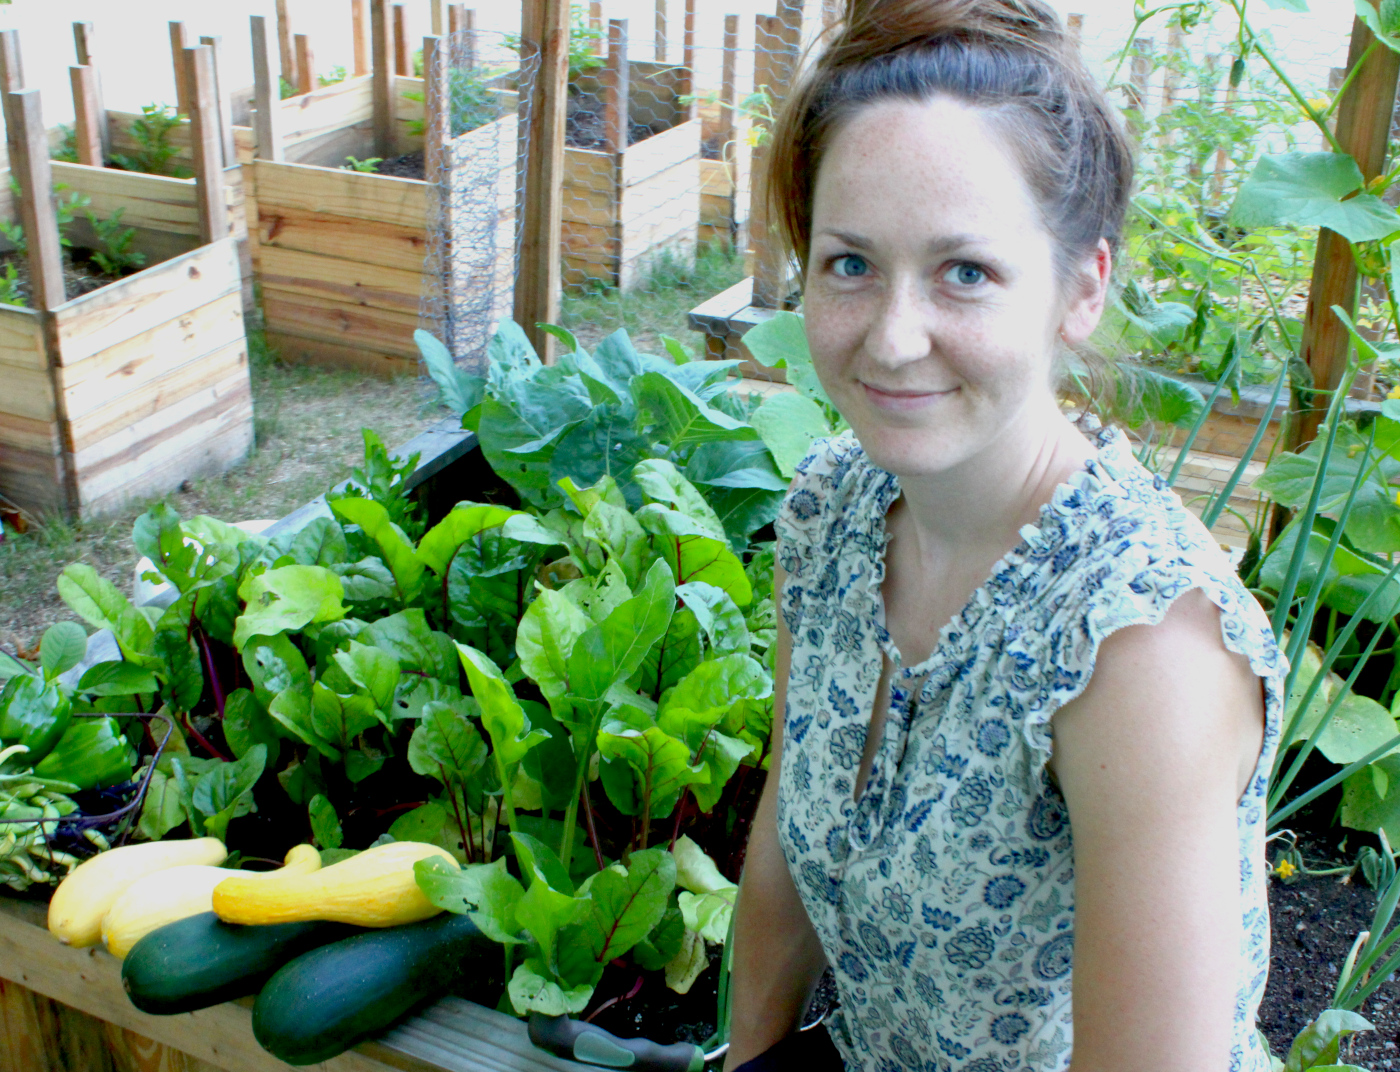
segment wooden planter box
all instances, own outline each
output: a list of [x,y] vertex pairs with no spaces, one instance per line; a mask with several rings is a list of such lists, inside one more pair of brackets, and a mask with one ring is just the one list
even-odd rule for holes
[[[629,123],[646,125],[655,133],[617,153],[566,147],[563,189],[563,272],[565,287],[579,287],[595,280],[627,290],[643,279],[651,259],[665,249],[683,256],[693,255],[701,221],[701,120],[690,117],[690,107],[680,101],[683,68],[663,63],[631,62],[628,105]],[[574,88],[601,101],[603,92],[595,77],[585,75]]]
[[252,408],[236,242],[230,237],[183,254],[44,312],[0,304],[0,463],[0,489],[24,507],[41,511],[64,509],[83,518],[118,509],[128,498],[163,493],[191,478],[227,468],[245,456],[253,439]]
[[[120,963],[100,948],[75,949],[61,945],[46,930],[44,905],[0,896],[0,1072],[104,1072],[109,1069],[157,1072],[286,1072],[293,1068],[260,1048],[251,1032],[251,1002],[246,1000],[173,1016],[153,1016],[140,1012],[128,1000],[120,982]],[[312,1068],[334,1072],[579,1072],[589,1067],[554,1057],[531,1046],[522,1021],[457,998],[446,998],[381,1037]]]

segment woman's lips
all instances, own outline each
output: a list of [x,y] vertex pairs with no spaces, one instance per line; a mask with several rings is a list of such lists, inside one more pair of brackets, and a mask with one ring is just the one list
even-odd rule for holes
[[908,411],[920,409],[956,392],[958,388],[931,391],[921,390],[883,388],[861,381],[861,385],[869,401],[879,408],[895,411]]

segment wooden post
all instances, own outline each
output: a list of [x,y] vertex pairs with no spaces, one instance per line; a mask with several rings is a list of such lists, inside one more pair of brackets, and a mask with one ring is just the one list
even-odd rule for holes
[[100,167],[105,166],[97,109],[99,105],[96,83],[96,73],[93,67],[86,65],[70,66],[70,79],[74,103],[75,119],[75,139],[78,162],[85,165]]
[[723,43],[718,134],[721,158],[728,173],[730,184],[728,211],[729,234],[731,245],[737,241],[739,216],[738,205],[739,191],[738,187],[739,177],[737,168],[739,157],[736,135],[736,121],[738,102],[738,87],[737,74],[739,15],[729,14],[724,17]]
[[606,55],[606,34],[603,28],[603,16],[601,0],[590,0],[589,15],[589,27],[595,33],[594,51],[596,55],[602,56]]
[[307,94],[313,92],[316,87],[315,80],[315,68],[313,50],[308,35],[304,34],[295,34],[294,39],[298,75],[297,90],[298,94]]
[[189,115],[190,97],[184,53],[191,44],[187,27],[184,22],[171,20],[168,24],[177,102],[176,106],[178,114]]
[[[1341,235],[1323,227],[1319,234],[1300,347],[1301,356],[1311,370],[1315,386],[1322,391],[1336,390],[1343,376],[1351,343],[1349,335],[1331,309],[1335,304],[1350,314],[1355,310],[1358,276],[1350,245]],[[1384,47],[1375,49],[1338,105],[1336,135],[1342,149],[1353,156],[1367,182],[1383,172],[1400,68],[1400,55]],[[1312,440],[1317,432],[1329,400],[1326,396],[1310,396],[1298,420],[1291,423],[1288,441],[1291,450]],[[1347,69],[1352,69],[1373,41],[1373,35],[1358,18],[1353,23]],[[1294,399],[1295,409],[1302,400]]]
[[630,73],[627,55],[628,39],[628,19],[609,19],[607,62],[602,72],[604,121],[603,152],[619,154],[625,151],[628,145],[630,90]]
[[93,68],[92,82],[93,86],[91,97],[95,114],[98,118],[98,127],[104,159],[110,148],[110,137],[106,110],[103,97],[100,73],[95,62],[95,31],[93,22],[74,22],[73,27],[77,64]]
[[230,231],[223,179],[223,152],[219,130],[212,49],[205,44],[185,50],[186,81],[190,91],[191,142],[193,151],[197,201],[202,243],[208,243],[227,236]]
[[520,93],[520,134],[523,163],[523,196],[517,212],[518,244],[519,249],[514,296],[514,319],[521,325],[543,361],[553,361],[554,339],[535,325],[557,322],[561,287],[562,189],[564,161],[570,8],[568,0],[523,0],[520,55],[527,62],[538,58],[534,83]]
[[[694,91],[695,35],[696,0],[685,0],[684,12],[682,69],[678,82],[678,93],[682,96],[692,95]],[[695,109],[693,100],[687,107],[689,114],[693,116]]]
[[[429,0],[430,8],[430,23],[432,36],[440,36],[447,32],[444,14],[444,0]],[[425,50],[425,71],[427,59]]]
[[454,3],[448,5],[447,13],[448,21],[448,34],[454,34],[460,32],[462,28],[463,12],[465,8],[464,4]]
[[[667,49],[667,0],[655,0],[655,36],[654,45],[656,62],[665,62]],[[613,20],[609,20],[610,25]]]
[[476,8],[469,9],[462,5],[455,5],[455,9],[459,12],[458,21],[459,29],[464,35],[464,46],[462,52],[464,69],[471,71],[475,69],[478,61],[477,52],[477,31]]
[[393,7],[393,28],[395,73],[399,76],[408,77],[413,75],[408,39],[406,4],[396,3]]
[[268,29],[264,16],[250,16],[254,73],[255,109],[254,121],[257,158],[273,161],[283,160],[280,95],[271,64],[271,52]]
[[358,77],[370,73],[369,34],[367,23],[368,17],[367,0],[351,0],[354,75]]
[[7,144],[12,172],[20,187],[20,215],[27,242],[31,292],[31,307],[43,311],[54,309],[65,301],[61,248],[52,187],[52,177],[46,133],[43,124],[38,89],[15,89],[5,91],[5,111],[7,122]]
[[393,157],[395,139],[393,101],[394,80],[391,38],[392,28],[389,0],[371,0],[373,124],[374,153],[383,158]]
[[200,37],[200,43],[211,48],[214,76],[214,89],[224,166],[231,167],[238,165],[237,151],[231,118],[230,92],[226,87],[222,77],[226,71],[223,60],[221,35],[206,36]]
[[450,105],[448,97],[448,50],[443,36],[425,36],[423,40],[423,65],[425,114],[424,135],[424,156],[425,178],[431,185],[444,182],[444,153],[451,137],[450,118]]
[[[771,230],[767,202],[767,154],[761,145],[753,150],[751,203],[749,213],[750,244],[755,252],[752,305],[757,308],[783,308],[787,302],[790,267],[780,244]],[[756,17],[755,48],[755,90],[766,90],[772,104],[776,109],[782,93],[790,84],[795,70],[802,26],[802,9],[796,0],[780,1],[779,15]]]
[[280,65],[280,77],[291,86],[296,86],[298,82],[296,62],[293,40],[293,33],[288,8],[288,0],[276,0],[276,12]]
[[[1164,116],[1176,105],[1180,82],[1179,75],[1170,65],[1173,58],[1179,56],[1184,48],[1184,35],[1180,26],[1174,25],[1169,28],[1164,63],[1161,102],[1161,111]],[[1159,145],[1164,148],[1170,146],[1174,139],[1172,130],[1169,125],[1164,123],[1159,138]]]
[[17,29],[0,30],[0,93],[12,92],[24,88],[22,63]]

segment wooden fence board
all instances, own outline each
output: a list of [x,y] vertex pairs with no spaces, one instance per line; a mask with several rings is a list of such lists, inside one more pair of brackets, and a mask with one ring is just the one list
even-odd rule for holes
[[259,160],[254,165],[256,196],[260,212],[289,208],[386,223],[409,228],[426,226],[428,184],[418,180],[364,174],[333,168],[280,164]]
[[6,368],[4,372],[5,382],[0,394],[0,421],[6,413],[37,420],[56,420],[52,384],[47,370]]
[[239,273],[235,240],[223,239],[141,272],[92,293],[70,300],[54,311],[61,363],[71,365],[179,316],[196,307],[230,293],[230,279],[236,291]]
[[388,378],[404,375],[417,375],[419,371],[419,360],[368,350],[358,346],[349,346],[318,339],[312,339],[278,331],[275,327],[269,327],[266,332],[267,343],[278,351],[282,360],[290,363],[316,365],[345,369],[354,369],[372,375]]
[[241,294],[228,294],[192,311],[109,348],[87,359],[59,369],[59,382],[70,421],[74,421],[152,384],[165,374],[189,361],[197,360],[221,348],[244,340],[243,315]]
[[107,451],[117,450],[117,442],[126,442],[149,435],[151,426],[142,422],[181,419],[173,413],[187,400],[212,384],[241,373],[247,379],[246,340],[240,339],[193,361],[188,361],[165,372],[141,390],[130,392],[71,421],[71,440],[80,465],[105,457],[100,450],[95,453],[89,450],[107,442]]
[[421,271],[426,253],[426,233],[423,227],[407,227],[397,224],[268,205],[264,203],[259,208],[258,232],[260,245],[312,253],[349,260],[362,260],[371,256],[378,265],[410,271]]
[[416,314],[421,303],[422,271],[409,271],[275,247],[264,247],[262,251],[264,289],[279,289],[337,301]]
[[281,119],[284,150],[320,139],[345,126],[369,120],[372,112],[371,77],[360,76],[281,101]]
[[314,297],[269,286],[264,289],[264,307],[267,320],[280,330],[300,337],[335,343],[346,346],[360,346],[417,361],[418,351],[412,336],[418,325],[418,312],[393,311],[362,305],[331,301],[322,297]]
[[566,148],[563,186],[566,205],[573,191],[583,190],[612,195],[616,187],[615,163],[613,155],[588,149]]
[[91,198],[91,209],[99,218],[108,219],[119,209],[123,211],[122,223],[127,226],[153,228],[197,237],[199,229],[193,179],[180,179],[55,161],[52,166],[55,183],[63,183]]
[[[0,363],[20,368],[43,370],[49,366],[43,346],[42,326],[38,314],[31,310],[13,306],[0,306]],[[3,393],[0,393],[0,406],[3,406]]]
[[699,120],[691,120],[630,146],[622,156],[622,185],[629,188],[673,167],[683,161],[699,159],[701,128]]
[[19,450],[35,452],[48,456],[56,456],[61,448],[57,436],[58,425],[51,419],[43,420],[25,417],[16,414],[0,412],[0,448],[9,447]]

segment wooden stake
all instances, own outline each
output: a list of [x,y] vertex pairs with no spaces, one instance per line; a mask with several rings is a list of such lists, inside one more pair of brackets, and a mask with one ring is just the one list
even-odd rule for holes
[[449,35],[459,33],[462,28],[462,13],[465,5],[454,3],[448,5],[447,13],[448,21],[448,31]]
[[371,0],[373,124],[374,153],[383,158],[393,157],[395,140],[393,102],[394,77],[392,65],[393,61],[391,36],[392,28],[389,0]]
[[104,161],[97,108],[96,72],[93,67],[86,65],[70,66],[70,79],[74,103],[75,119],[75,139],[78,162],[85,165],[99,167],[104,166]]
[[477,50],[477,29],[476,8],[469,9],[462,5],[454,5],[459,12],[459,31],[464,34],[463,65],[466,70],[475,70],[478,61]]
[[406,5],[402,3],[395,3],[393,9],[393,25],[395,72],[398,76],[409,77],[413,75],[408,39]]
[[46,133],[42,121],[39,89],[16,89],[5,92],[5,111],[7,122],[7,143],[11,168],[20,188],[20,216],[27,242],[30,273],[31,307],[42,311],[56,308],[65,301],[61,248],[52,187],[52,177]]
[[254,121],[257,158],[280,162],[283,158],[280,93],[271,64],[270,36],[265,17],[256,15],[250,17],[254,75],[255,108]]
[[718,133],[722,160],[732,169],[737,155],[735,151],[736,118],[738,101],[737,90],[737,70],[739,15],[730,14],[724,16],[723,43]]
[[315,81],[315,67],[312,47],[308,35],[304,34],[295,34],[294,39],[298,75],[297,90],[298,94],[309,94],[316,88]]
[[367,0],[351,0],[354,75],[358,77],[370,73],[371,67],[370,62]]
[[[655,38],[654,45],[656,62],[665,62],[667,49],[667,9],[666,0],[655,0]],[[613,20],[609,20],[610,25]]]
[[193,150],[197,200],[202,243],[208,243],[225,237],[230,233],[223,178],[223,152],[219,129],[212,48],[206,44],[185,50],[187,84],[190,90],[191,141]]
[[520,94],[520,128],[523,196],[517,212],[518,258],[514,299],[514,319],[522,326],[543,361],[553,361],[554,339],[535,325],[557,322],[561,285],[562,189],[564,162],[570,8],[568,0],[522,0],[521,59],[531,61],[538,57],[534,84]]
[[[696,0],[685,0],[684,12],[682,69],[678,79],[678,95],[689,96],[694,92],[695,34]],[[693,116],[696,107],[692,100],[686,107],[689,114]]]
[[[433,36],[441,36],[446,32],[444,12],[444,0],[429,0],[431,32]],[[424,63],[426,64],[426,52]]]
[[[1336,304],[1349,314],[1355,311],[1358,275],[1350,244],[1340,235],[1324,227],[1320,230],[1299,353],[1312,371],[1315,386],[1322,391],[1336,390],[1345,372],[1352,340],[1331,307]],[[1338,105],[1336,135],[1342,150],[1352,155],[1367,182],[1383,172],[1400,69],[1400,55],[1383,47],[1375,49]],[[1304,410],[1292,425],[1288,439],[1291,450],[1314,439],[1329,400],[1328,396],[1312,396],[1304,407],[1296,397],[1293,405]],[[1375,39],[1363,22],[1354,19],[1347,67],[1352,69]]]
[[179,114],[188,115],[190,106],[190,95],[184,53],[191,43],[187,27],[183,21],[170,21],[168,25],[174,72],[175,89],[177,98],[176,109]]
[[451,137],[450,120],[450,105],[448,95],[448,49],[443,36],[425,36],[423,40],[423,65],[425,118],[424,141],[425,180],[434,185],[444,181],[445,150]]
[[628,145],[630,92],[630,74],[627,54],[628,40],[628,19],[610,19],[609,24],[607,61],[602,73],[604,122],[603,152],[619,154],[625,151]]
[[21,54],[19,44],[18,31],[13,29],[0,30],[0,93],[12,92],[24,88]]
[[1134,44],[1134,49],[1130,62],[1130,80],[1125,89],[1128,110],[1137,113],[1129,119],[1128,126],[1130,135],[1135,141],[1139,140],[1146,120],[1145,112],[1147,96],[1147,85],[1151,70],[1154,50],[1154,41],[1150,38],[1140,37]]
[[103,97],[101,77],[94,58],[96,54],[94,24],[90,22],[73,22],[73,29],[77,64],[93,67],[93,85],[92,96],[104,158],[110,148],[110,138],[107,115]]
[[288,8],[288,0],[276,0],[276,13],[281,77],[290,86],[295,86],[299,83],[293,39],[293,33]]
[[223,81],[224,67],[221,35],[205,36],[200,37],[200,44],[210,47],[214,72],[214,89],[224,166],[231,167],[238,165],[236,144],[231,119],[230,92],[226,89]]

